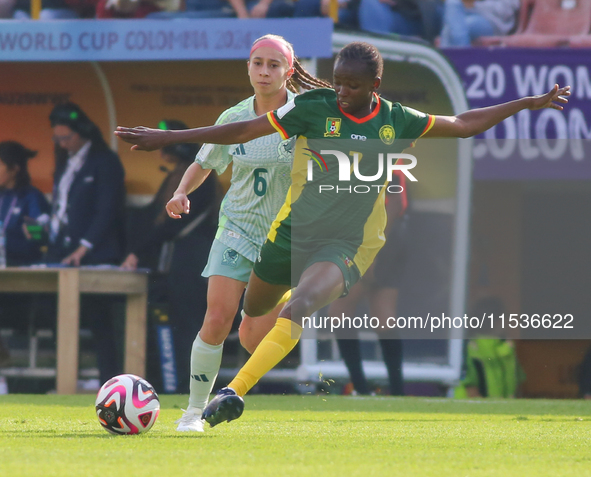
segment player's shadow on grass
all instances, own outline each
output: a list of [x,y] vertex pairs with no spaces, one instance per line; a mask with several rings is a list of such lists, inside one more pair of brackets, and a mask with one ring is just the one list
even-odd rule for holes
[[33,430],[28,431],[0,431],[0,436],[27,438],[46,438],[57,439],[61,438],[65,439],[78,438],[100,438],[119,437],[113,435],[89,432],[83,433],[56,433],[55,431]]
[[55,431],[45,430],[15,431],[7,430],[9,431],[0,431],[0,436],[23,438],[49,438],[53,439],[90,438],[99,438],[103,439],[108,438],[135,439],[171,439],[212,438],[216,436],[200,433],[186,433],[182,435],[173,434],[169,435],[164,435],[157,433],[140,434],[127,436],[123,435],[119,436],[110,434],[105,432],[57,433]]

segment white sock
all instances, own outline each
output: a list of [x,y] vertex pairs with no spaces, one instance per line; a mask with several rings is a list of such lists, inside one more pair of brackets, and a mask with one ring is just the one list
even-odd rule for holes
[[217,345],[212,345],[205,343],[198,334],[192,346],[191,359],[191,373],[190,388],[189,405],[203,410],[207,403],[219,371],[221,363],[223,348],[223,344]]

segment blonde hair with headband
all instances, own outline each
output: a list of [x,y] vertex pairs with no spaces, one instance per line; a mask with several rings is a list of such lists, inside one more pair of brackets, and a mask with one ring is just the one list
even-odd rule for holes
[[279,35],[268,34],[261,37],[254,42],[250,53],[251,57],[255,50],[261,47],[270,47],[281,53],[286,59],[290,67],[294,69],[293,74],[287,83],[287,88],[294,93],[299,93],[298,87],[302,89],[309,90],[319,88],[332,88],[331,84],[315,77],[306,71],[299,61],[294,52],[293,45]]

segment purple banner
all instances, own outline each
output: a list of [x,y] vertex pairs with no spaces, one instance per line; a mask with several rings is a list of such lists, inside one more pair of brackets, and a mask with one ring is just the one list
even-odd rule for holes
[[570,84],[573,93],[568,104],[563,111],[548,109],[537,111],[523,111],[477,138],[474,150],[474,178],[478,180],[591,179],[591,80],[591,51],[583,49],[524,49],[502,48],[492,49],[464,48],[443,50],[445,54],[455,66],[463,82],[470,108],[484,107],[516,99],[521,97],[546,93],[557,83],[562,86]]

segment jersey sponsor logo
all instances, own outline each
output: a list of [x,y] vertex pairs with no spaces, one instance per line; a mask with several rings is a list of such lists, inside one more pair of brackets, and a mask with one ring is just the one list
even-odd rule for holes
[[367,140],[367,137],[362,135],[352,134],[351,135],[351,139],[365,141]]
[[380,128],[379,132],[379,136],[382,141],[383,142],[387,145],[389,145],[393,144],[395,137],[395,132],[394,128],[390,125],[385,125]]
[[241,145],[238,145],[232,154],[234,156],[241,156],[246,155],[244,144],[239,144]]
[[340,137],[341,118],[327,118],[326,123],[326,131],[323,137]]

